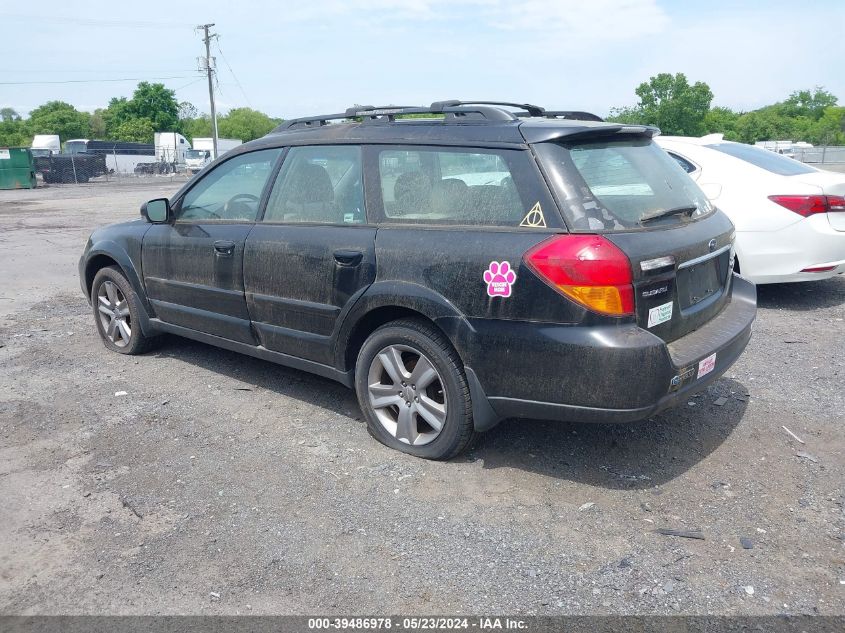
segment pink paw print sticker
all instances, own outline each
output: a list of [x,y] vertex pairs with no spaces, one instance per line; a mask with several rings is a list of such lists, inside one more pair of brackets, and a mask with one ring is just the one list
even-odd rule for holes
[[501,262],[492,261],[483,275],[483,279],[487,285],[487,294],[491,297],[499,296],[504,297],[510,297],[512,286],[515,282],[516,276],[507,261]]

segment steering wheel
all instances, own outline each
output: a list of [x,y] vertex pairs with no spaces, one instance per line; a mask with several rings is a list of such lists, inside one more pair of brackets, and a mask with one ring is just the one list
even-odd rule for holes
[[[254,211],[248,207],[246,203],[251,202],[258,203],[259,199],[257,196],[245,193],[240,193],[232,197],[224,204],[223,211],[227,216],[230,216],[234,210],[238,210],[238,215],[242,215],[247,216]],[[246,213],[240,212],[241,208],[246,209]]]

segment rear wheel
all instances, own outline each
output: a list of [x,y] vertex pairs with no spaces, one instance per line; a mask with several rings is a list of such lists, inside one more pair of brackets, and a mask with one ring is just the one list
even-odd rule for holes
[[457,354],[443,334],[427,323],[412,319],[404,319],[387,324],[376,330],[363,345],[356,364],[356,389],[360,405],[366,416],[370,433],[385,445],[416,456],[429,459],[449,459],[464,450],[474,438],[474,431],[469,390],[462,364]]
[[151,349],[158,341],[158,337],[146,337],[140,329],[139,318],[141,309],[137,295],[118,267],[104,267],[96,273],[92,285],[92,303],[96,325],[105,346],[112,351],[129,355],[141,354]]

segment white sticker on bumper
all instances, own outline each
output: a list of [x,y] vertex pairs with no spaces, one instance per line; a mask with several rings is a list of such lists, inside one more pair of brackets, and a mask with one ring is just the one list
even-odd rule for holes
[[663,304],[649,310],[647,327],[649,328],[671,320],[673,309],[673,302],[670,302]]
[[697,378],[701,379],[700,378],[709,373],[712,372],[715,367],[716,357],[716,353],[714,353],[709,356],[703,359],[699,362],[698,367]]

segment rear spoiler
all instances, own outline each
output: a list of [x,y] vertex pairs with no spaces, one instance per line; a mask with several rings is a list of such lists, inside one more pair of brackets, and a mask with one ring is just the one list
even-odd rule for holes
[[567,139],[580,140],[588,138],[598,138],[622,134],[628,134],[652,138],[660,134],[659,128],[652,126],[615,124],[608,123],[601,125],[569,126],[563,127],[551,126],[535,126],[529,127],[525,125],[520,126],[520,130],[528,143],[536,143]]

